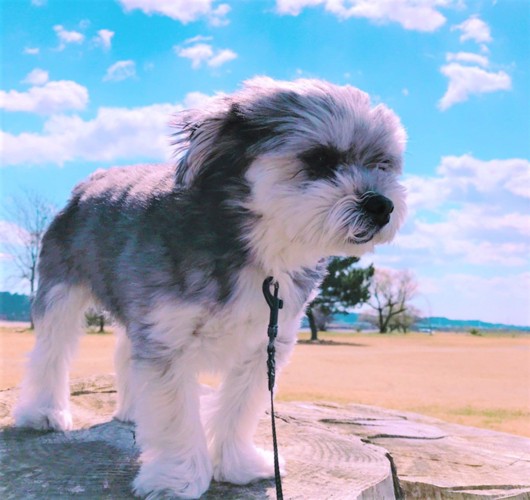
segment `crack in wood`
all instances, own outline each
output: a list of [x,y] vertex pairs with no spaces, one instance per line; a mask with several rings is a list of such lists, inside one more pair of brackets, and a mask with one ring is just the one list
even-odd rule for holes
[[402,435],[382,434],[377,434],[370,436],[370,439],[395,439],[418,440],[425,440],[429,441],[445,439],[447,437],[445,436],[428,437],[422,436],[410,436]]
[[395,498],[397,500],[404,500],[404,494],[400,482],[396,466],[393,458],[388,451],[385,455],[388,460],[389,460],[391,471],[393,482]]
[[90,390],[77,390],[79,391],[75,391],[71,392],[71,396],[77,396],[93,394],[114,394],[118,391],[114,390],[102,390],[98,391]]
[[[319,422],[323,423],[343,425],[371,425],[363,422],[377,422],[381,421],[381,418],[373,417],[361,417],[353,419],[337,419],[329,418],[319,419]],[[397,422],[403,421],[408,419],[405,417],[396,417],[389,420],[394,420]]]

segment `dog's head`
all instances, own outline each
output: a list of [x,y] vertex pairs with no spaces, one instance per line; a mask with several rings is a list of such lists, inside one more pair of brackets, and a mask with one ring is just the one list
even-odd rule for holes
[[183,152],[177,173],[179,183],[210,193],[243,193],[234,186],[248,186],[245,196],[222,197],[224,203],[240,203],[256,217],[247,237],[251,245],[260,247],[260,251],[287,255],[293,248],[299,261],[301,251],[310,257],[345,254],[358,256],[372,249],[375,244],[390,241],[403,221],[406,211],[403,187],[399,184],[406,134],[397,116],[382,103],[372,108],[367,94],[351,86],[338,86],[318,80],[277,81],[267,78],[255,78],[245,83],[243,89],[229,96],[220,96],[212,100],[205,110],[182,112],[178,118],[177,146]]

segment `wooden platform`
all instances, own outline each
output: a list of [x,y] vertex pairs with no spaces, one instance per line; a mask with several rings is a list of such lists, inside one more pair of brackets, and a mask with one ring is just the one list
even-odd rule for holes
[[[277,405],[278,431],[281,452],[287,461],[287,474],[283,486],[285,499],[384,499],[405,498],[434,499],[530,499],[530,439],[446,423],[418,415],[359,405],[342,406],[331,404],[289,403]],[[134,438],[134,426],[111,420],[115,396],[112,376],[101,376],[75,382],[72,387],[73,412],[76,430],[66,433],[51,433],[14,429],[9,414],[18,392],[13,389],[0,392],[0,499],[82,498],[91,499],[132,499],[130,484],[138,469],[138,453]],[[275,498],[274,481],[263,481],[244,487],[214,482],[204,499],[256,499]],[[270,420],[264,417],[259,426],[257,443],[271,449]]]

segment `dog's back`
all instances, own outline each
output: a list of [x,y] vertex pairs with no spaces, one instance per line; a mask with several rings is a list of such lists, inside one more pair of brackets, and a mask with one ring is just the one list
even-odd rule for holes
[[154,230],[147,214],[152,206],[171,193],[174,188],[174,169],[164,165],[141,165],[132,167],[115,168],[105,171],[97,171],[85,181],[76,186],[67,205],[53,221],[44,237],[39,262],[39,290],[33,307],[35,319],[44,315],[52,300],[51,290],[60,285],[70,287],[84,287],[115,314],[120,314],[120,303],[109,285],[128,276],[120,276],[117,267],[120,257],[137,234]]

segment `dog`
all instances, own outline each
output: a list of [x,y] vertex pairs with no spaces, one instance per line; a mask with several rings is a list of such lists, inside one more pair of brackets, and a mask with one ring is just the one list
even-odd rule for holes
[[[397,116],[381,103],[373,107],[367,94],[351,86],[339,86],[319,80],[276,81],[262,76],[247,81],[235,94],[214,96],[206,109],[180,112],[174,120],[176,160],[168,165],[143,165],[98,171],[75,188],[65,209],[56,216],[44,237],[39,266],[40,283],[33,307],[36,340],[15,412],[16,425],[38,429],[67,430],[71,428],[68,369],[78,343],[84,309],[95,300],[111,312],[127,333],[119,337],[116,361],[118,396],[116,418],[136,422],[141,465],[133,486],[136,494],[152,497],[169,494],[181,498],[198,498],[207,490],[212,479],[240,484],[275,475],[272,453],[254,447],[253,434],[267,404],[266,335],[269,309],[262,293],[262,281],[271,275],[278,284],[284,307],[280,312],[276,351],[278,372],[288,361],[306,305],[312,300],[325,273],[326,258],[338,255],[359,256],[392,239],[406,216],[405,190],[400,183],[406,134]],[[205,370],[218,371],[223,377],[219,388],[202,408],[197,374]]]

